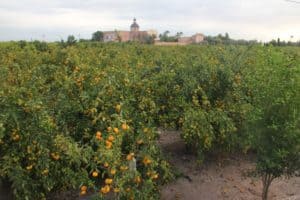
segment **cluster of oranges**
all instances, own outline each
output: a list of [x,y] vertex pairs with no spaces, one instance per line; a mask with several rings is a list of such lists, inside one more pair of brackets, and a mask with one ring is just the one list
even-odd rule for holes
[[[109,135],[106,141],[105,140],[105,145],[106,149],[111,149],[113,145],[114,139],[115,141],[115,137],[113,135]],[[116,134],[119,134],[120,132],[118,128],[117,127],[111,128],[113,127],[108,127],[107,130],[109,133],[112,132]],[[96,138],[96,140],[101,141],[103,140],[102,135],[103,134],[99,131],[97,131],[95,136]],[[124,122],[121,126],[122,130],[123,130],[125,131],[129,129],[129,126],[125,123]]]
[[109,135],[108,139],[105,141],[106,147],[108,149],[110,149],[112,146],[113,142],[115,139],[116,138],[112,135]]
[[154,171],[155,172],[149,171],[145,174],[147,174],[147,176],[154,180],[154,179],[158,179],[159,175],[159,174]]
[[110,192],[110,186],[108,185],[103,186],[100,190],[100,191],[102,194],[106,194]]
[[100,141],[101,139],[102,141],[102,133],[99,131],[97,131],[96,134],[96,139]]
[[105,180],[105,184],[100,190],[100,191],[102,194],[106,194],[110,192],[112,183],[113,183],[113,179],[109,178],[106,178]]
[[[113,180],[112,178],[106,178],[104,181],[105,184],[102,188],[101,186],[100,193],[102,194],[106,194],[110,192],[112,188]],[[81,190],[80,194],[82,195],[86,194],[86,188],[84,185],[82,188],[81,186]],[[117,170],[113,168],[109,171],[112,176],[114,176],[115,175]],[[98,178],[99,174],[97,171],[93,171],[92,174],[92,176],[96,178],[97,176]],[[121,190],[117,188],[114,188],[113,192],[117,193],[118,192]],[[108,164],[107,162],[104,164],[106,168],[110,166]]]
[[[109,178],[106,178],[105,180],[105,184],[102,188],[101,186],[100,193],[105,194],[109,193],[111,191],[111,187],[113,186],[111,186],[113,182],[113,179]],[[82,187],[81,185],[80,191],[81,189],[80,194],[81,195],[86,195],[87,193],[87,186],[83,185]],[[121,191],[117,188],[113,188],[115,189],[113,191],[117,193],[117,192]]]
[[[111,149],[116,141],[118,141],[117,139],[119,134],[128,131],[130,127],[129,126],[126,122],[123,122],[120,127],[108,126],[106,130],[107,135],[104,136],[101,131],[97,131],[95,135],[96,140],[99,141],[103,141],[106,149]],[[114,184],[113,178],[116,174],[118,169],[119,170],[121,171],[119,172],[124,172],[128,170],[130,168],[126,165],[122,165],[117,169],[112,166],[107,162],[103,163],[104,168],[106,168],[109,175],[109,176],[110,177],[105,179],[102,187],[101,187],[99,192],[103,195],[113,192],[117,193],[120,192],[120,189],[114,186],[115,182]],[[137,185],[141,184],[142,180],[141,176],[137,175],[132,179],[133,183],[137,184]],[[128,161],[132,161],[135,157],[135,153],[132,152],[126,155],[126,160]],[[145,166],[152,164],[152,160],[146,156],[142,161],[143,162]],[[82,185],[80,194],[84,196],[87,192],[87,187]],[[98,171],[96,170],[91,172],[91,176],[95,178],[100,176]],[[121,105],[119,104],[115,106],[115,109],[117,113],[121,113]],[[158,178],[158,174],[151,173],[150,178],[154,179]],[[143,139],[137,139],[136,144],[140,145],[144,143]],[[149,133],[150,130],[148,128],[144,128],[144,133]],[[128,192],[132,189],[128,188],[124,190]]]
[[85,195],[87,192],[87,186],[83,185],[82,187],[81,185],[80,191],[81,189],[80,195]]

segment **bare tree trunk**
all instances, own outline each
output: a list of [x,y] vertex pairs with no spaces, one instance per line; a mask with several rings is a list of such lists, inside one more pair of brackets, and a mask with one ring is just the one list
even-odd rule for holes
[[271,183],[274,179],[274,177],[270,174],[266,174],[268,173],[264,174],[262,177],[263,186],[262,199],[263,200],[267,200],[268,196],[269,186],[270,188]]

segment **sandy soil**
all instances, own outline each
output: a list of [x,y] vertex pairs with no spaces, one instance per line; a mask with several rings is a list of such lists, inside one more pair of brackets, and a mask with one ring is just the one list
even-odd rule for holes
[[[170,162],[182,175],[182,176],[175,181],[164,186],[161,190],[161,200],[218,200],[222,199],[239,200],[251,200],[260,199],[262,185],[260,178],[249,174],[255,169],[254,161],[250,156],[233,155],[217,161],[213,157],[199,167],[196,157],[185,153],[185,147],[179,135],[179,132],[173,131],[161,131],[159,143]],[[287,179],[281,178],[274,181],[270,187],[269,198],[271,200],[300,200],[300,177],[293,177],[295,178]]]

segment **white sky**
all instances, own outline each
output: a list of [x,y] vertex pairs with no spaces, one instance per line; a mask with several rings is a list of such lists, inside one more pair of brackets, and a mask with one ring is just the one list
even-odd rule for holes
[[160,0],[62,0],[0,0],[0,40],[17,40],[44,39],[50,41],[64,39],[71,34],[81,38],[90,38],[92,33],[98,30],[128,30],[133,18],[136,17],[141,30],[154,29],[160,32],[168,30],[174,33],[182,31],[186,35],[190,35],[196,32],[200,32],[206,35],[215,35],[222,33],[228,32],[231,37],[237,39],[255,39],[265,41],[280,37],[285,40],[291,40],[291,36],[294,36],[292,40],[295,41],[300,40],[300,3],[294,3],[283,0],[228,0],[224,1],[218,0],[174,0],[170,1]]

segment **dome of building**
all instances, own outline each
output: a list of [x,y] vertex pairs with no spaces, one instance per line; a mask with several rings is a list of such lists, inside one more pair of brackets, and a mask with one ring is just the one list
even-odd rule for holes
[[139,26],[136,22],[136,18],[134,18],[132,25],[130,27],[131,31],[138,31],[139,30]]

